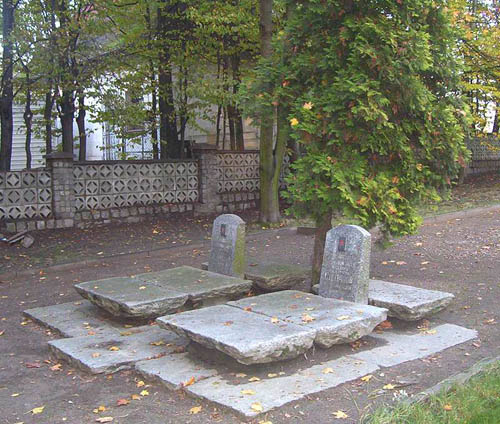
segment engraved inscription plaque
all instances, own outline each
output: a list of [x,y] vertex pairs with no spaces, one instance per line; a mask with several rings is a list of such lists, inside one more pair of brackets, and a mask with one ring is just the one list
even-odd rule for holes
[[230,214],[225,214],[216,218],[213,225],[210,256],[209,261],[208,270],[214,272],[230,276],[243,277],[246,265],[245,258],[245,223],[241,218],[236,215]]
[[370,263],[371,241],[371,234],[361,227],[352,225],[342,225],[331,230],[327,233],[319,288],[319,292],[321,296],[365,304],[368,302],[369,268]]

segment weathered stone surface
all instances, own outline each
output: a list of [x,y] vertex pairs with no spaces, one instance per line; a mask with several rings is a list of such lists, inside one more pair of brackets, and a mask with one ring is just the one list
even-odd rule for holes
[[[286,404],[337,386],[346,382],[354,380],[376,371],[378,367],[374,364],[352,359],[348,356],[326,362],[295,373],[291,375],[234,385],[229,383],[221,376],[206,379],[184,389],[196,397],[210,401],[234,411],[248,418],[273,410]],[[262,413],[252,409],[252,404],[258,402],[262,407]],[[334,372],[325,373],[324,369],[330,369]],[[243,393],[256,393],[251,396]]]
[[310,268],[298,265],[288,264],[268,263],[270,264],[260,264],[247,268],[245,275],[246,278],[253,281],[256,285],[265,290],[273,291],[278,290],[292,289],[298,286],[303,285],[305,281],[311,278],[311,272]]
[[[424,289],[407,285],[404,285],[371,279],[369,283],[369,304],[388,309],[388,315],[406,321],[416,321],[432,315],[440,311],[449,305],[454,298],[453,294],[439,291]],[[312,293],[318,293],[319,285],[312,286]]]
[[141,276],[134,277],[119,277],[76,284],[75,288],[79,294],[101,308],[116,316],[124,317],[149,318],[176,312],[180,308],[187,302],[188,298],[187,294],[147,281]]
[[358,339],[372,332],[374,327],[386,319],[388,310],[382,308],[325,298],[303,292],[288,290],[249,298],[245,298],[235,302],[229,302],[228,305],[243,309],[250,308],[253,312],[263,314],[270,317],[276,317],[284,321],[303,326],[316,330],[315,343],[321,347],[328,348],[335,344],[347,343]]
[[221,274],[239,277],[243,278],[246,266],[245,253],[245,223],[241,218],[236,215],[230,214],[219,215],[214,221],[212,232],[210,257],[208,270],[214,272]]
[[155,272],[143,274],[132,277],[119,277],[76,284],[75,288],[83,297],[116,316],[142,318],[152,318],[176,312],[185,305],[188,300],[195,302],[209,302],[216,299],[219,303],[243,296],[250,290],[252,285],[251,281],[214,273],[186,266]]
[[248,293],[252,286],[251,281],[207,271],[201,270],[197,268],[187,266],[183,266],[162,271],[142,275],[145,280],[164,288],[188,295],[189,299],[194,302],[204,301],[214,298],[237,298]]
[[146,378],[158,381],[169,389],[174,390],[180,389],[188,384],[190,385],[201,380],[217,375],[217,370],[209,368],[207,368],[207,364],[194,358],[189,353],[178,353],[164,356],[160,358],[137,362],[135,365],[135,369]]
[[161,329],[156,326],[143,326],[112,335],[108,334],[70,338],[50,341],[49,348],[51,352],[55,357],[66,361],[72,366],[94,374],[115,372],[119,370],[131,368],[135,362],[172,352],[179,346],[185,346],[188,341],[173,333]]
[[426,331],[415,334],[403,334],[392,331],[379,334],[374,334],[371,336],[382,341],[384,345],[353,355],[351,357],[376,364],[383,367],[389,367],[413,360],[423,358],[459,344],[469,341],[477,337],[477,331],[469,329],[452,324],[443,324]]
[[190,339],[208,348],[216,349],[230,356],[239,362],[246,365],[270,362],[293,358],[305,352],[312,346],[316,330],[278,320],[274,324],[269,317],[225,305],[219,305],[211,307],[158,318],[157,322],[162,326]]
[[91,303],[85,300],[76,302],[72,302],[45,307],[31,309],[24,311],[24,315],[36,322],[50,329],[59,333],[64,337],[79,337],[93,334],[114,333],[119,333],[124,330],[124,326],[117,322],[112,321],[109,316]]
[[[446,324],[434,328],[430,333],[402,334],[390,331],[379,334],[373,336],[382,342],[382,346],[322,363],[296,372],[292,374],[253,382],[245,382],[241,384],[235,384],[228,381],[220,374],[212,378],[205,379],[185,388],[190,394],[230,409],[246,417],[253,417],[305,397],[373,373],[380,367],[394,366],[404,362],[422,358],[473,339],[478,336],[476,331],[450,324]],[[255,411],[251,405],[258,401],[262,407],[262,412]],[[255,392],[253,395],[243,394]]]
[[389,309],[388,315],[406,321],[415,321],[434,314],[438,312],[449,305],[454,298],[453,294],[445,292],[430,290],[404,285],[378,280],[371,279],[369,285],[369,303],[373,305]]
[[368,303],[368,290],[371,244],[371,236],[369,232],[359,226],[351,225],[342,225],[331,230],[327,233],[319,288],[319,295],[325,297],[365,304]]

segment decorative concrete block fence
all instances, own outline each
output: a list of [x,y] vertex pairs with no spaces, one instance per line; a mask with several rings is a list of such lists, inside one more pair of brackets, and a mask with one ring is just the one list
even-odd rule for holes
[[[180,213],[209,213],[234,212],[256,207],[259,199],[259,151],[236,152],[220,151],[208,145],[202,145],[194,151],[195,159],[161,161],[157,160],[109,161],[98,161],[80,162],[74,161],[72,156],[64,153],[54,153],[47,156],[47,168],[26,171],[0,172],[0,227],[12,232],[26,230],[53,228],[85,227],[97,224],[107,224],[114,221],[127,222],[138,222],[146,215]],[[288,157],[284,163],[282,175],[288,171]]]
[[483,138],[477,138],[469,140],[467,144],[468,147],[471,152],[471,159],[466,170],[465,175],[475,175],[496,172],[500,171],[500,140],[493,137],[487,137]]

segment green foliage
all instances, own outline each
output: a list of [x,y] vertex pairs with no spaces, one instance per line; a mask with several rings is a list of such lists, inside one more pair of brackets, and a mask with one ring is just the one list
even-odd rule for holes
[[401,403],[392,408],[382,407],[361,421],[366,424],[460,424],[464,423],[471,424],[497,424],[500,420],[500,363],[498,362],[491,366],[481,375],[464,385],[456,385],[447,393],[441,393],[430,398],[427,402],[410,405]]
[[400,235],[414,232],[421,221],[415,207],[420,200],[438,197],[437,190],[447,186],[465,164],[468,154],[463,142],[467,118],[467,110],[458,93],[460,67],[454,49],[455,35],[445,1],[419,0],[404,2],[394,0],[368,1],[311,0],[290,4],[293,10],[285,32],[291,51],[285,72],[286,77],[280,84],[285,99],[292,99],[290,121],[293,137],[305,147],[306,154],[293,165],[295,171],[289,179],[288,196],[294,201],[294,211],[300,215],[311,214],[318,220],[330,210],[339,210],[368,228],[380,223],[385,233]]

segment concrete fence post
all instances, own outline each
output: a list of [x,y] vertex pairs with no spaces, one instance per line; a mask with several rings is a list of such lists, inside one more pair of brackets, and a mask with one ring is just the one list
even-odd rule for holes
[[218,213],[222,212],[222,206],[220,196],[218,192],[219,170],[217,159],[217,150],[215,146],[200,144],[193,149],[193,153],[199,164],[199,202],[195,208],[195,213],[203,214]]
[[75,204],[74,191],[73,160],[73,155],[69,153],[55,152],[50,154],[46,155],[47,167],[51,170],[52,176],[52,210],[55,221],[55,228],[74,227]]

